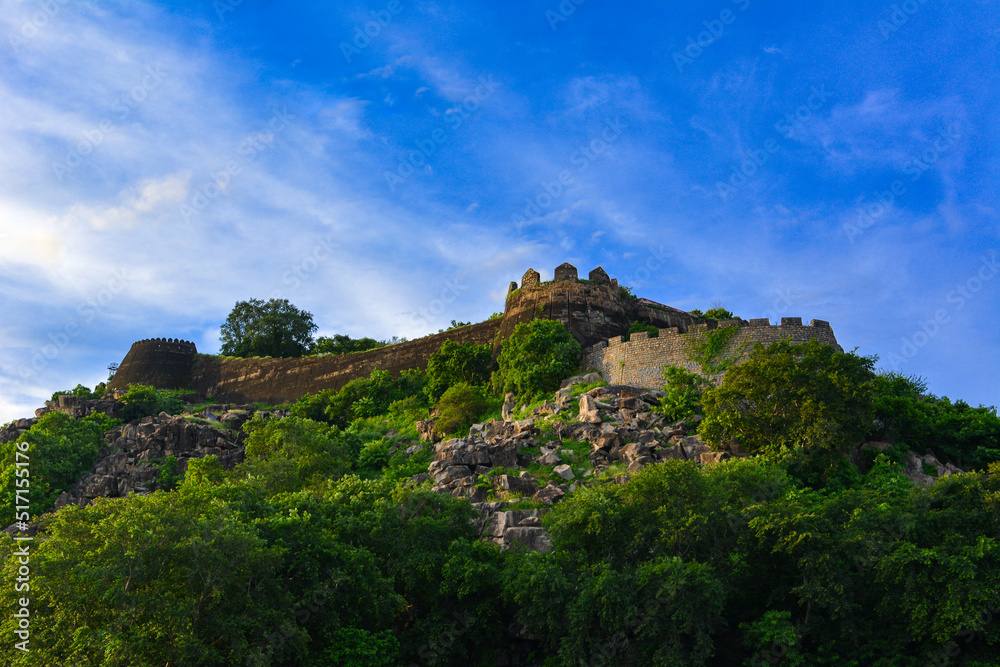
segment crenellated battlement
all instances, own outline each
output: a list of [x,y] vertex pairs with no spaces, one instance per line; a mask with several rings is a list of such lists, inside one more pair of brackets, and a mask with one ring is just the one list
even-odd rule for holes
[[696,336],[719,328],[736,326],[740,328],[729,343],[728,350],[745,356],[755,343],[769,344],[785,340],[800,344],[814,339],[829,344],[841,351],[829,322],[821,320],[811,320],[809,325],[803,325],[800,317],[784,317],[779,325],[773,325],[766,319],[711,321],[694,323],[686,327],[668,327],[659,329],[657,336],[652,337],[646,332],[632,333],[628,342],[620,335],[597,343],[586,350],[581,364],[583,368],[600,370],[607,381],[658,389],[663,383],[662,368],[667,365],[681,367],[692,372],[700,372],[700,367],[690,356],[692,334]]
[[[740,327],[730,344],[744,350],[758,342],[769,344],[785,338],[797,343],[816,339],[840,348],[828,321],[814,320],[804,326],[800,317],[784,317],[777,326],[765,319],[710,321],[664,304],[630,296],[599,265],[582,280],[576,267],[566,262],[553,270],[553,280],[542,282],[539,272],[529,267],[519,283],[510,281],[503,317],[387,347],[356,354],[285,359],[226,359],[198,355],[194,342],[172,338],[152,338],[134,342],[108,388],[123,391],[131,384],[146,384],[161,388],[190,388],[221,400],[243,402],[267,401],[289,402],[322,389],[337,389],[353,379],[366,376],[376,367],[398,374],[405,370],[426,368],[428,360],[446,339],[462,343],[492,343],[495,356],[518,324],[542,318],[562,322],[584,349],[583,367],[601,370],[608,382],[621,382],[652,388],[661,387],[663,366],[670,364],[698,372],[698,365],[689,358],[691,338],[721,327]],[[633,333],[626,342],[625,337],[633,321],[656,327],[658,335],[651,337],[645,332]]]

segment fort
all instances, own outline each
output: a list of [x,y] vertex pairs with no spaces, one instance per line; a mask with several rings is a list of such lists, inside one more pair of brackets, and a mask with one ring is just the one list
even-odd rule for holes
[[[668,364],[702,372],[691,356],[691,341],[719,327],[738,326],[726,349],[742,355],[755,342],[767,344],[786,338],[796,343],[818,340],[841,349],[828,322],[815,319],[803,326],[801,318],[785,317],[778,326],[765,319],[736,319],[719,322],[645,299],[635,299],[600,267],[590,272],[587,279],[580,279],[576,268],[567,262],[555,268],[553,281],[542,282],[539,272],[529,268],[519,283],[510,282],[503,317],[368,351],[341,355],[323,355],[295,358],[231,358],[199,354],[193,342],[171,339],[148,339],[134,343],[108,386],[111,391],[124,391],[131,384],[145,384],[161,389],[188,389],[220,402],[284,404],[324,389],[339,389],[352,379],[368,376],[375,367],[399,376],[405,370],[426,368],[429,358],[446,341],[492,345],[495,359],[502,346],[518,324],[536,319],[560,320],[583,348],[582,368],[599,370],[607,381],[657,389],[662,383],[662,368]],[[627,334],[634,321],[656,329],[655,337],[646,332]]]

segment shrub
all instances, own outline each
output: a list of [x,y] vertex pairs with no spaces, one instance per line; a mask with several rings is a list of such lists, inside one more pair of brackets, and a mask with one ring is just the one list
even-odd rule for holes
[[702,412],[701,399],[703,392],[713,385],[700,375],[675,366],[665,366],[662,372],[665,381],[661,389],[668,394],[662,398],[659,406],[653,409],[663,415],[666,421],[672,423]]
[[285,491],[292,492],[324,483],[328,479],[340,477],[350,469],[350,444],[338,428],[320,422],[294,417],[282,419],[264,419],[257,415],[242,427],[247,434],[245,462],[240,469],[244,472],[262,478],[271,492]]
[[168,393],[157,390],[151,386],[143,385],[130,385],[126,393],[120,399],[125,405],[122,409],[121,413],[124,420],[129,421],[159,414],[162,411],[172,415],[179,414],[184,408],[183,401]]
[[490,345],[469,343],[461,344],[448,340],[443,343],[437,352],[430,356],[427,367],[427,380],[426,391],[432,401],[437,401],[449,387],[462,382],[473,385],[486,384],[489,380],[492,367],[492,353]]
[[493,377],[493,388],[500,393],[513,392],[523,401],[557,390],[560,382],[571,375],[578,368],[581,352],[580,346],[561,322],[550,320],[534,320],[528,323],[518,323],[509,339],[505,341],[498,361],[499,367]]
[[475,422],[477,417],[484,413],[489,407],[489,401],[484,391],[480,388],[464,383],[459,383],[449,388],[441,398],[437,405],[438,414],[434,429],[443,434],[454,434],[466,431]]
[[355,419],[372,417],[385,414],[393,402],[417,393],[422,389],[425,381],[423,374],[419,371],[404,372],[400,378],[394,380],[389,372],[375,368],[367,378],[358,378],[349,382],[339,390],[325,390],[312,395],[308,394],[295,403],[290,410],[291,416],[326,422],[345,429]]
[[51,401],[56,401],[60,395],[70,395],[92,400],[103,398],[106,387],[105,383],[97,384],[93,393],[88,387],[78,384],[73,390],[64,390],[55,392],[52,396]]

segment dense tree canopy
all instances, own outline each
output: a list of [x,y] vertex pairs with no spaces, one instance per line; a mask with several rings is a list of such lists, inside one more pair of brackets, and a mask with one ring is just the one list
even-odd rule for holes
[[256,299],[238,302],[221,328],[222,354],[227,356],[246,357],[297,357],[306,354],[313,346],[312,335],[317,328],[310,313],[298,309],[286,299],[271,299],[266,302]]
[[701,398],[706,417],[699,431],[708,442],[721,446],[735,439],[749,452],[772,451],[802,446],[844,450],[858,443],[870,429],[873,417],[874,373],[874,358],[839,352],[830,346],[814,340],[802,345],[783,341],[766,346],[758,343],[744,362],[730,368],[719,387],[707,390]]

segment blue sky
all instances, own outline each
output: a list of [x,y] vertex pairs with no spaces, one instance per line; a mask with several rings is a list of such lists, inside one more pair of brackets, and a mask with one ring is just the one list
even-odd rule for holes
[[719,301],[743,318],[795,316],[829,320],[844,348],[880,355],[882,367],[925,377],[934,393],[991,405],[1000,404],[1000,280],[996,264],[1000,241],[1000,86],[1000,5],[987,1],[908,0],[903,3],[714,1],[683,4],[533,1],[514,3],[391,1],[345,2],[86,3],[0,2],[0,422],[30,414],[55,390],[99,382],[135,339],[166,336],[194,340],[201,352],[218,352],[218,329],[237,300],[277,296],[313,313],[320,334],[412,338],[436,331],[453,319],[476,322],[501,309],[507,285],[532,266],[546,278],[565,260],[587,272],[599,264],[638,294],[679,308],[706,308]]

